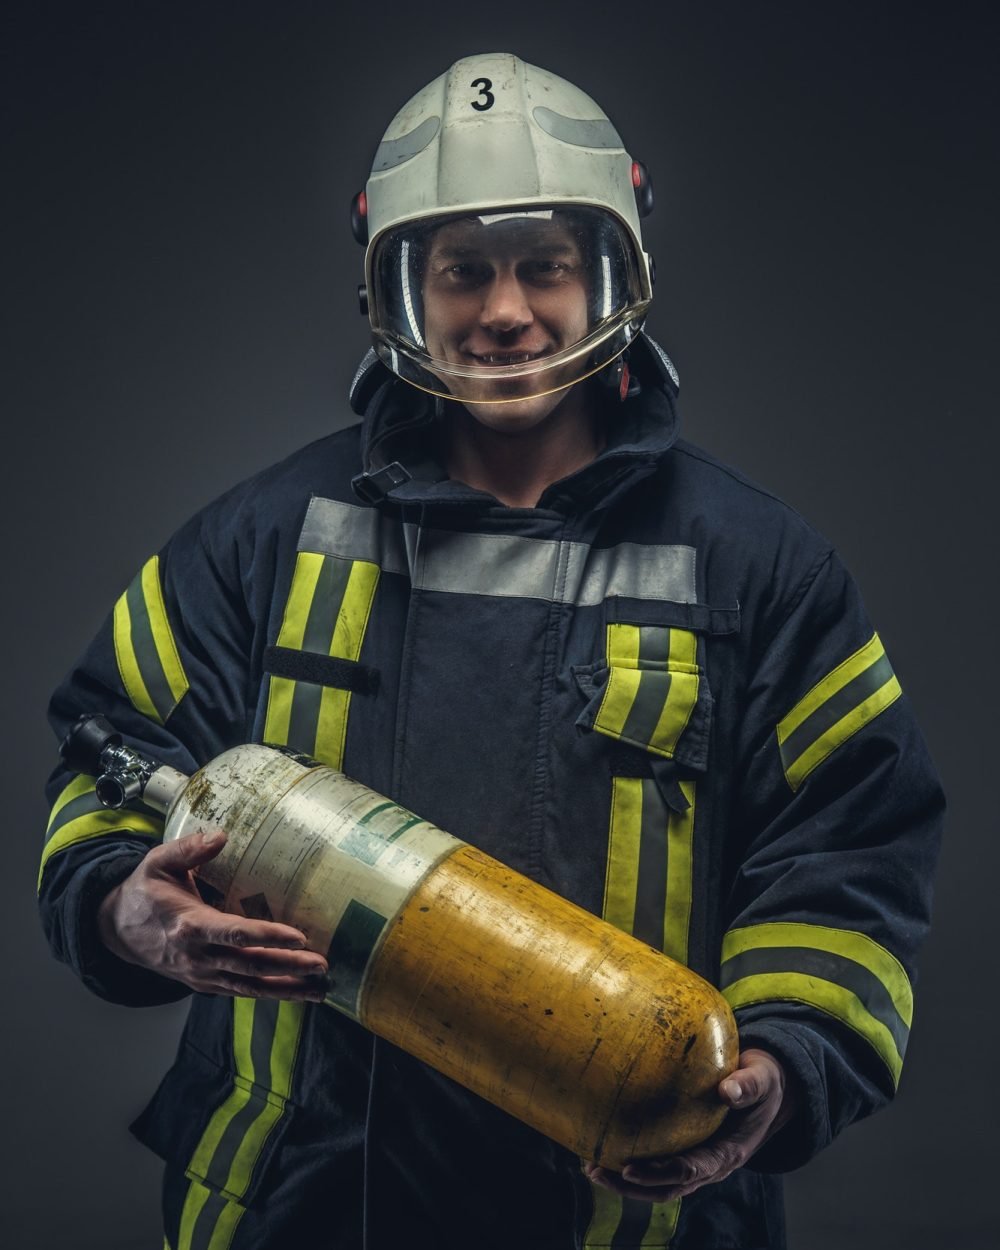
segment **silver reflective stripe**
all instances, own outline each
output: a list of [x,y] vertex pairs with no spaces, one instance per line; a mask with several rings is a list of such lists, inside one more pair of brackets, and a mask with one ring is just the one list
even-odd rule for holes
[[438,133],[441,124],[439,116],[427,117],[419,126],[402,136],[394,139],[383,139],[380,143],[373,162],[372,172],[376,173],[392,168],[409,160],[427,147]]
[[349,392],[349,401],[353,403],[355,393],[359,384],[368,371],[376,365],[378,361],[376,354],[373,349],[369,348],[358,367],[350,385]]
[[384,572],[408,575],[415,590],[533,599],[595,607],[611,596],[696,603],[694,547],[624,543],[612,548],[592,548],[583,543],[550,541],[507,535],[464,533],[404,526],[384,517],[375,509],[314,497],[309,506],[298,549],[346,559],[367,561],[379,565]]
[[642,600],[664,600],[683,603],[697,603],[695,576],[695,548],[677,544],[659,546],[623,543],[614,548],[596,549],[590,552],[579,593],[570,600],[582,606],[597,605],[610,596],[630,597]]
[[624,148],[622,140],[612,123],[607,119],[577,119],[568,117],[543,106],[537,106],[533,111],[533,119],[544,131],[554,138],[572,145],[602,149]]
[[662,347],[657,343],[647,334],[645,337],[648,343],[656,352],[675,385],[679,388],[679,375],[672,361]]
[[310,503],[298,544],[298,550],[331,556],[350,561],[363,561],[376,564],[385,572],[408,575],[409,568],[401,526],[383,516],[375,508],[345,503],[314,496]]

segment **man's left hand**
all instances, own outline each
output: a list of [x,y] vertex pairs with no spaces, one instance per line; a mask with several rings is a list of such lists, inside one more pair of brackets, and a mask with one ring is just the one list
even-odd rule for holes
[[664,1202],[688,1196],[703,1186],[721,1181],[746,1163],[751,1157],[793,1114],[792,1096],[787,1087],[784,1070],[772,1055],[760,1049],[748,1049],[740,1054],[738,1069],[724,1079],[718,1087],[720,1097],[731,1109],[722,1126],[708,1141],[680,1155],[627,1164],[620,1174],[591,1163],[584,1163],[583,1170],[588,1179],[623,1196],[650,1202]]

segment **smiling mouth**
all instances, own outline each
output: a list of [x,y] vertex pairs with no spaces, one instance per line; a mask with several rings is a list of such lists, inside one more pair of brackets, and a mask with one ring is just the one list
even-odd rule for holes
[[539,359],[549,353],[547,348],[537,352],[517,351],[506,351],[500,350],[487,353],[478,353],[470,352],[469,354],[477,363],[489,366],[505,366],[523,364]]

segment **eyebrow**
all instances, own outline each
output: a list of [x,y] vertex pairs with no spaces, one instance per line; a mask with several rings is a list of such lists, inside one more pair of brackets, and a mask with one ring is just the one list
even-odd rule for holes
[[481,249],[469,246],[453,245],[436,246],[432,248],[430,259],[433,261],[463,259],[480,257],[484,255]]
[[[443,260],[461,260],[475,258],[489,259],[491,253],[483,248],[469,245],[450,244],[442,246],[436,244],[432,249],[430,258],[433,263]],[[550,242],[539,241],[528,245],[523,249],[523,255],[552,255],[567,256],[577,254],[579,249],[571,242],[556,241]]]

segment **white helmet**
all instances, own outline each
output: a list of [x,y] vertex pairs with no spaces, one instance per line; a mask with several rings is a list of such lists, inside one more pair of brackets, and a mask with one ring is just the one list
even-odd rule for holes
[[378,146],[368,184],[351,205],[355,237],[367,242],[364,289],[377,355],[398,376],[434,394],[467,402],[505,402],[556,391],[598,371],[621,354],[640,329],[651,298],[651,263],[642,246],[638,217],[651,209],[652,194],[645,168],[629,156],[613,124],[591,98],[565,80],[508,54],[492,53],[462,59],[414,96],[394,117]]

